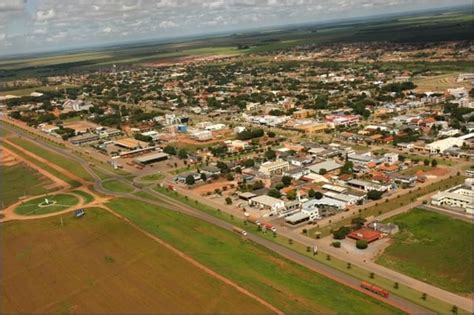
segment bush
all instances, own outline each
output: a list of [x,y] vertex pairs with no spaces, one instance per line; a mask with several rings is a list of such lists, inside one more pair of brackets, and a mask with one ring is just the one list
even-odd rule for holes
[[347,227],[342,227],[337,230],[333,232],[333,238],[338,240],[342,240],[343,239],[350,233],[350,229]]
[[366,249],[368,246],[368,242],[365,240],[357,240],[356,243],[356,247],[359,249]]
[[372,190],[367,193],[367,198],[371,200],[379,200],[381,198],[382,194],[382,192],[374,190]]
[[228,196],[225,200],[225,201],[227,205],[231,205],[232,203],[232,199],[229,197]]
[[332,241],[332,246],[336,248],[340,248],[341,246],[341,242],[337,241],[333,242]]

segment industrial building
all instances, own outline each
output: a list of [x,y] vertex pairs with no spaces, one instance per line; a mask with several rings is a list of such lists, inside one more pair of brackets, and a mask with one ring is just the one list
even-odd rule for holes
[[284,172],[289,170],[289,162],[279,159],[273,162],[268,162],[264,163],[260,166],[259,171],[260,172],[265,175],[268,176],[282,175]]
[[444,206],[464,209],[468,213],[474,214],[474,178],[466,179],[465,183],[452,188],[442,192],[439,192],[432,197],[431,202],[433,205],[440,206]]
[[134,162],[140,164],[149,164],[166,160],[169,158],[169,155],[165,153],[161,152],[157,153],[155,153],[141,156],[134,159]]

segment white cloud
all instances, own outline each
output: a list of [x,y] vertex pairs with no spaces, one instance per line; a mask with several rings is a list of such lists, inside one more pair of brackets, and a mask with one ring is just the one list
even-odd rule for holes
[[165,21],[161,21],[163,22],[159,23],[159,27],[164,29],[173,28],[177,27],[177,24],[175,22],[171,21],[167,21],[169,20]]
[[51,19],[55,17],[56,15],[56,13],[54,9],[48,9],[50,10],[42,11],[38,11],[36,14],[36,19],[39,21],[43,21]]

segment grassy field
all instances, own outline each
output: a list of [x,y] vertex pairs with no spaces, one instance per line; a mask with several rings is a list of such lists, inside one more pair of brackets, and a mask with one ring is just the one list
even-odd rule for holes
[[134,187],[130,185],[117,180],[107,180],[102,183],[103,188],[113,192],[126,193],[130,193],[134,191],[135,189]]
[[[47,197],[42,197],[36,198],[21,204],[14,209],[15,213],[23,215],[38,215],[52,213],[61,211],[66,209],[79,203],[79,199],[75,196],[70,194],[58,194],[56,195],[52,195]],[[46,205],[45,198],[47,198],[50,203],[49,205]]]
[[444,215],[419,209],[415,209],[407,213],[391,218],[390,221],[400,225],[401,232],[393,237],[393,243],[384,252],[382,256],[378,258],[377,263],[399,271],[410,276],[459,294],[473,294],[473,276],[474,254],[472,241],[474,236],[474,230],[473,225],[466,222],[454,219]]
[[[228,214],[217,210],[202,203],[188,198],[175,192],[167,190],[163,188],[156,188],[156,191],[164,194],[176,200],[230,223],[243,229],[250,233],[253,233],[293,250],[299,253],[354,277],[361,280],[374,284],[387,290],[396,295],[420,305],[437,313],[449,313],[453,305],[436,299],[432,297],[426,300],[421,299],[422,292],[413,289],[407,286],[399,285],[398,289],[394,289],[394,282],[375,274],[375,278],[370,278],[370,274],[369,270],[352,265],[350,269],[347,268],[347,262],[333,257],[328,261],[326,253],[320,251],[318,255],[313,255],[308,249],[308,247],[296,241],[289,242],[289,239],[281,235],[277,235],[277,237],[273,237],[272,233],[266,233],[259,231],[255,225],[247,224],[240,220],[234,218]],[[147,198],[153,200],[159,200],[159,197],[154,196],[144,193],[134,193],[138,196]],[[459,314],[470,314],[468,311],[460,310]]]
[[139,181],[146,182],[152,182],[160,180],[165,178],[165,176],[159,172],[157,173],[151,174],[143,176],[144,177],[139,178]]
[[149,232],[174,245],[183,251],[214,270],[225,275],[287,313],[328,313],[332,312],[355,313],[396,313],[397,311],[356,291],[351,290],[285,259],[255,244],[242,240],[239,236],[212,225],[175,212],[134,200],[116,199],[107,204],[113,209],[131,220]]
[[90,203],[94,201],[94,197],[88,193],[81,190],[75,190],[71,192],[73,193],[80,196],[85,200],[83,201],[87,204]]
[[445,180],[437,182],[421,188],[421,187],[410,189],[404,195],[384,201],[378,201],[373,205],[363,209],[360,214],[352,215],[348,215],[346,219],[340,221],[321,228],[317,227],[308,230],[308,236],[314,237],[316,232],[320,232],[322,237],[329,235],[334,230],[346,225],[350,225],[352,218],[358,215],[364,217],[375,216],[386,213],[407,205],[417,200],[416,199],[425,195],[439,190],[443,190],[460,184],[464,182],[465,176],[460,175],[458,176],[453,176]]
[[48,160],[61,167],[67,170],[81,178],[88,181],[93,181],[92,176],[80,165],[76,162],[62,155],[43,148],[23,138],[11,138],[10,141],[20,146],[36,155]]
[[50,180],[30,167],[23,163],[20,163],[15,165],[10,166],[0,165],[0,180],[2,189],[0,189],[0,206],[7,207],[17,201],[21,197],[26,195],[31,196],[39,195],[52,191],[45,188],[53,183]]
[[69,184],[73,187],[79,187],[80,183],[71,179],[60,172],[52,168],[46,164],[37,160],[37,159],[31,157],[26,155],[21,151],[7,143],[4,142],[3,145],[12,151],[20,155],[25,159],[33,163],[37,166],[43,169],[49,173],[64,181]]
[[1,224],[0,239],[3,254],[0,287],[0,313],[6,313],[153,313],[232,313],[238,310],[243,313],[269,313],[268,309],[249,297],[198,269],[193,265],[104,210],[95,208],[86,209],[86,215],[80,219],[65,216],[63,227],[58,218]]

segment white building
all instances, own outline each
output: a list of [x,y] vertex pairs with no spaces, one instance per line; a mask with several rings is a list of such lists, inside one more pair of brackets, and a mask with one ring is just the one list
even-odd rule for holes
[[443,153],[444,151],[454,147],[462,147],[464,143],[464,141],[470,138],[474,137],[474,133],[471,133],[466,135],[458,137],[450,137],[440,140],[431,143],[426,145],[427,150],[429,150],[431,154]]
[[399,159],[399,154],[397,153],[385,153],[384,156],[384,163],[391,165],[398,163]]
[[464,210],[468,213],[474,214],[474,178],[470,178],[465,180],[465,184],[457,186],[442,192],[439,192],[432,197],[431,202],[433,205],[440,206],[445,206],[466,209]]
[[197,131],[191,134],[191,137],[199,141],[204,141],[211,140],[213,137],[212,132],[207,130],[203,130],[201,131]]
[[284,201],[270,196],[264,195],[260,196],[258,196],[250,199],[248,204],[252,207],[255,207],[260,209],[261,210],[269,210],[273,213],[279,213],[277,212],[282,211],[286,208],[285,207]]
[[279,159],[273,162],[267,162],[260,165],[259,172],[267,176],[269,176],[282,175],[284,172],[289,170],[289,162]]
[[149,132],[144,132],[140,135],[147,137],[152,137],[150,138],[154,141],[159,140],[159,133],[156,131],[147,131]]

